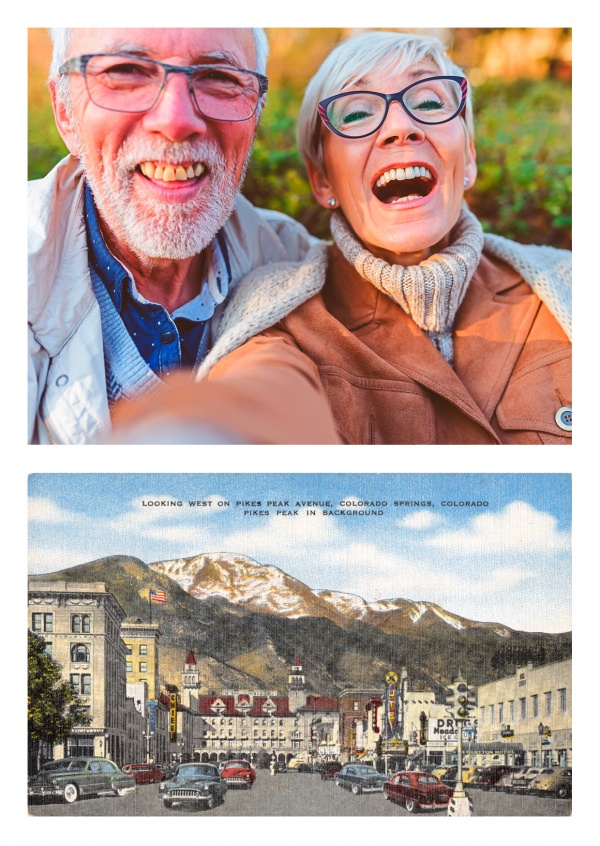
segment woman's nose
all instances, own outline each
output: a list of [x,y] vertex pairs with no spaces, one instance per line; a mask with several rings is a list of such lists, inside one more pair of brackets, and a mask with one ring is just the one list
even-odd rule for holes
[[412,144],[419,143],[425,139],[425,133],[421,125],[409,115],[400,102],[396,101],[392,101],[389,106],[387,114],[383,123],[377,132],[377,143],[382,145],[411,143]]

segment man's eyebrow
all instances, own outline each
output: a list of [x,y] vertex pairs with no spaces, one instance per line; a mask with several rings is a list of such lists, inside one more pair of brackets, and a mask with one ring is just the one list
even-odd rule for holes
[[[217,64],[222,64],[240,68],[244,67],[238,56],[230,52],[218,50],[209,52],[204,51],[201,53],[193,55],[190,60],[190,65]],[[106,50],[107,53],[125,53],[141,57],[154,58],[151,51],[142,45],[133,43],[117,42],[113,42]]]

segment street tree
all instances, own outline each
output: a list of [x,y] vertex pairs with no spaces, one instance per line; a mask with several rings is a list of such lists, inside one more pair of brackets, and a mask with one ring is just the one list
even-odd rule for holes
[[91,720],[85,709],[84,703],[77,696],[67,681],[62,678],[61,666],[46,654],[46,640],[28,630],[28,735],[30,759],[35,759],[37,770],[41,765],[41,754],[43,745],[51,745],[64,741],[75,727],[89,725]]

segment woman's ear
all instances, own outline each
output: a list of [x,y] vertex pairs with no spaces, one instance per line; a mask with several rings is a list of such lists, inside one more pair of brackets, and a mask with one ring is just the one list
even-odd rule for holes
[[469,137],[465,154],[465,179],[469,181],[466,184],[466,188],[471,188],[475,182],[477,174],[476,153],[474,143],[472,138]]
[[329,201],[332,197],[336,198],[326,174],[319,169],[313,162],[308,161],[306,164],[309,181],[314,195],[318,203],[322,206],[329,209],[332,207]]
[[59,96],[55,81],[49,81],[49,87],[56,126],[61,137],[70,153],[76,156],[79,156],[79,143],[72,110],[68,109],[63,99]]

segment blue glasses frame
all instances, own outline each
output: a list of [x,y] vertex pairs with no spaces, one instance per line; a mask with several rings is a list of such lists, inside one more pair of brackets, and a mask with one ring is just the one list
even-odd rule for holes
[[[390,94],[383,94],[379,92],[363,90],[345,92],[326,98],[318,103],[318,113],[325,126],[336,135],[348,139],[364,138],[378,131],[385,121],[387,117],[391,102],[398,102],[409,116],[418,123],[429,125],[439,125],[451,121],[461,114],[464,110],[468,91],[468,82],[465,76],[434,76],[422,79],[415,82],[398,92]],[[450,80],[459,84],[461,91],[461,98],[460,103],[454,114],[450,117],[440,121],[423,120],[415,116],[404,102],[404,95],[414,87],[436,80]],[[385,101],[385,109],[380,123],[373,129],[361,135],[349,135],[338,130],[333,126],[328,116],[328,108],[332,102],[350,96],[354,96],[358,94],[367,94],[376,96]]]

